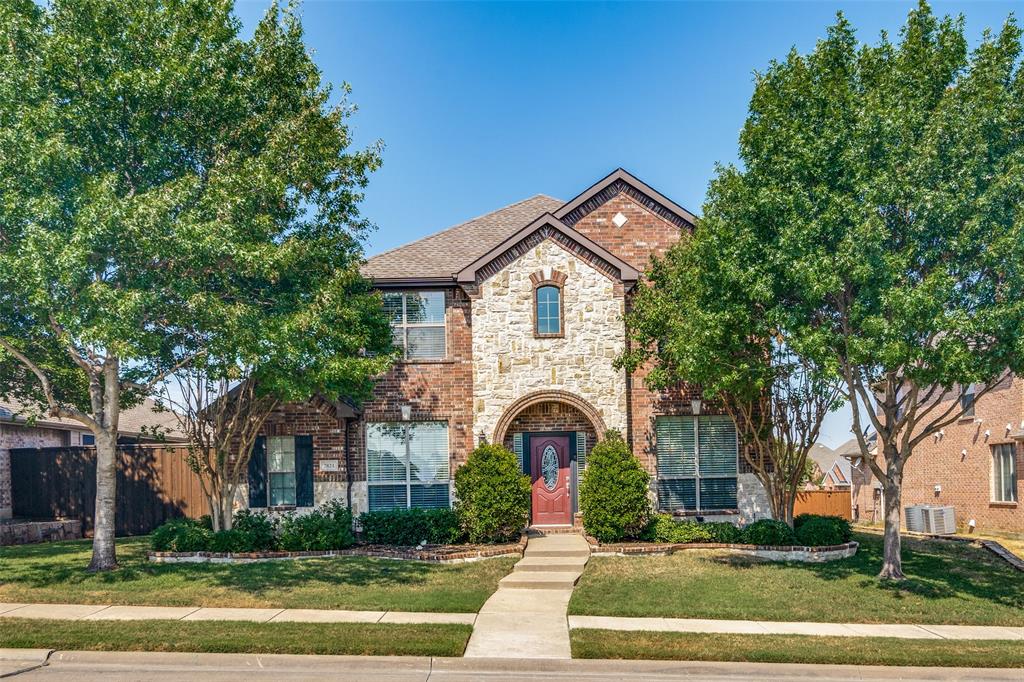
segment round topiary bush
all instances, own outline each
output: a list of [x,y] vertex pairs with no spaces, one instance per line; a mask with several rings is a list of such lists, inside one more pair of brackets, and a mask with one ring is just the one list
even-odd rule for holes
[[650,504],[648,495],[649,475],[629,449],[618,432],[609,431],[603,440],[595,445],[588,458],[587,467],[580,485],[580,505],[585,531],[602,542],[615,542],[627,538],[640,538],[649,524]]
[[795,538],[792,529],[784,522],[771,519],[761,519],[745,527],[742,532],[742,542],[746,544],[777,546],[791,546],[795,544]]
[[848,542],[852,536],[852,530],[848,521],[842,518],[834,516],[806,515],[801,515],[800,523],[794,522],[796,539],[799,544],[809,546],[829,546],[838,545]]
[[472,543],[507,542],[517,539],[528,522],[531,488],[529,477],[523,474],[515,454],[500,445],[483,443],[472,452],[466,462],[455,473],[456,508],[461,524]]

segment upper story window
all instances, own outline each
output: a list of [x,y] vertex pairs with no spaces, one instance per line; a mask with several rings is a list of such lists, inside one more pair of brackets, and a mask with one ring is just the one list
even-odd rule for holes
[[974,387],[973,385],[965,387],[960,398],[961,408],[963,411],[962,417],[966,418],[975,416],[975,392]]
[[414,292],[384,292],[384,308],[390,319],[394,335],[394,344],[403,349],[403,357],[408,360],[441,359],[446,358],[445,307],[445,295],[443,291],[418,291]]
[[560,287],[553,285],[545,285],[536,288],[535,292],[536,334],[544,336],[558,336],[562,334],[562,291]]

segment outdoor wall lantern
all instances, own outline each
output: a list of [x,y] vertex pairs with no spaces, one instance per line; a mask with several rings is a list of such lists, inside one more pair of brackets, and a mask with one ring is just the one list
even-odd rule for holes
[[401,417],[403,421],[409,421],[411,418],[411,405],[407,404],[401,406]]
[[691,402],[691,406],[692,414],[696,415],[700,415],[702,406],[702,401],[699,399],[692,399]]

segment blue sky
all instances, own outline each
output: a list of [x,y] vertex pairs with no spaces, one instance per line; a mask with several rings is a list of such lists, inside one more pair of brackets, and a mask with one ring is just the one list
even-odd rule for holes
[[[484,3],[320,2],[306,2],[302,9],[307,43],[329,82],[350,82],[359,110],[352,121],[358,145],[384,140],[384,165],[372,178],[362,212],[379,227],[366,242],[369,256],[540,192],[567,200],[620,165],[698,215],[716,163],[735,161],[738,133],[746,116],[753,74],[794,47],[808,52],[842,8],[863,41],[873,42],[883,29],[895,34],[916,2],[872,2]],[[964,13],[970,40],[977,41],[986,26],[997,30],[1018,3],[984,2],[934,3],[937,14]],[[834,446],[849,438],[849,414],[844,410],[829,419],[822,441]],[[237,4],[237,13],[249,31],[270,2],[253,0]]]

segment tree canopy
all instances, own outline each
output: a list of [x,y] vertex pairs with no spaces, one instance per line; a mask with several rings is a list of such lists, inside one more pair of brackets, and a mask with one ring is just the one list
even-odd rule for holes
[[[370,173],[380,165],[380,146],[352,151],[347,84],[334,93],[308,53],[294,8],[272,5],[249,39],[243,39],[229,0],[57,0],[40,7],[30,0],[0,3],[0,391],[33,403],[49,414],[78,420],[97,433],[98,476],[112,476],[119,408],[141,398],[169,374],[193,362],[260,364],[265,387],[287,398],[305,397],[315,388],[359,398],[369,390],[369,378],[386,365],[390,334],[377,297],[359,275],[362,238],[370,226],[357,208]],[[112,567],[113,482],[98,487],[95,568]]]

